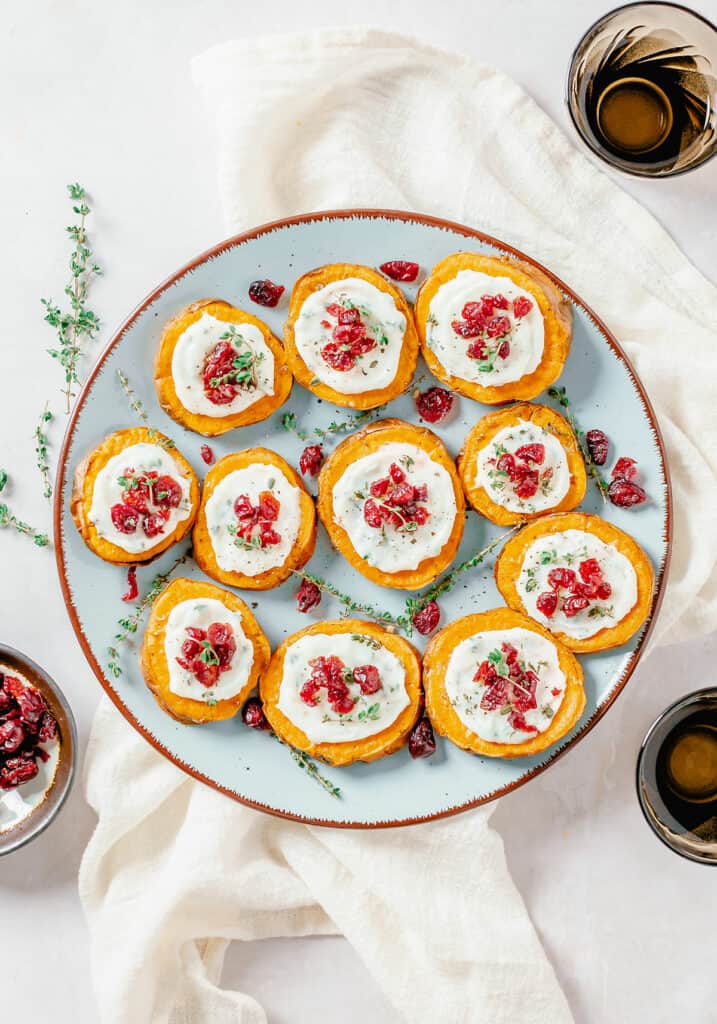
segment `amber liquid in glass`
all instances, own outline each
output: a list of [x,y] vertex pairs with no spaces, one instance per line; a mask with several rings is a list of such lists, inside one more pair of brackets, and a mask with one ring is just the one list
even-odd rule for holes
[[717,828],[717,711],[703,710],[688,717],[678,724],[666,738],[659,753],[656,766],[657,784],[664,803],[673,816],[686,830],[704,838],[710,838]]

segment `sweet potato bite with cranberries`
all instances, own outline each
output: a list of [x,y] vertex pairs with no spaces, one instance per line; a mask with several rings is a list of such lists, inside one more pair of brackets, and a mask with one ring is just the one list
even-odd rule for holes
[[435,579],[453,560],[463,535],[465,505],[462,490],[453,462],[440,439],[432,431],[395,419],[387,419],[373,423],[344,440],[328,458],[319,475],[318,512],[333,544],[358,572],[381,586],[405,589],[418,589]]
[[371,409],[394,399],[408,387],[415,369],[418,352],[418,340],[411,310],[401,291],[373,269],[362,265],[331,264],[312,271],[299,278],[292,291],[284,334],[287,359],[297,381],[318,396],[340,406],[362,409]]
[[578,513],[566,513],[544,517],[528,525],[507,542],[496,563],[495,576],[498,589],[509,606],[531,616],[571,650],[586,653],[618,646],[628,641],[642,625],[649,613],[654,584],[654,572],[648,556],[628,534],[597,516]]
[[519,403],[491,413],[479,420],[466,437],[457,461],[458,469],[468,501],[477,511],[496,524],[509,525],[549,513],[571,510],[582,501],[586,488],[585,466],[575,435],[566,420],[558,413],[545,406],[527,403]]
[[538,753],[562,738],[577,722],[585,707],[582,669],[575,656],[558,642],[548,631],[526,616],[505,607],[460,618],[443,629],[428,643],[423,660],[427,712],[435,729],[462,748],[484,756],[512,758]]
[[266,716],[277,735],[290,745],[335,766],[374,760],[392,753],[401,747],[419,717],[422,701],[420,656],[409,642],[373,623],[355,619],[318,622],[288,637],[275,652],[260,684],[260,693]]
[[270,653],[269,643],[250,610],[239,597],[208,582],[179,578],[172,581],[154,603],[141,647],[141,666],[145,680],[160,706],[175,719],[188,724],[195,724],[226,719],[235,715],[258,682],[269,661]]
[[212,467],[205,478],[202,501],[193,535],[194,559],[207,575],[221,582],[241,588],[263,590],[276,587],[290,576],[293,569],[301,568],[313,554],[316,536],[316,522],[314,503],[296,472],[281,456],[266,448],[252,448],[224,457]]
[[418,292],[415,308],[416,323],[424,357],[433,374],[455,391],[486,404],[499,404],[512,400],[534,398],[559,377],[569,353],[572,334],[572,312],[569,303],[545,273],[529,263],[507,258],[464,252],[448,256],[437,264]]
[[287,400],[294,380],[285,358],[283,346],[265,323],[253,315],[218,299],[205,299],[193,303],[180,311],[164,328],[155,363],[155,386],[160,404],[170,417],[189,429],[206,436],[213,436],[266,419]]
[[199,504],[199,484],[192,468],[167,437],[144,426],[119,431],[109,436],[90,452],[76,468],[70,508],[75,523],[87,547],[105,561],[118,564],[147,562],[187,535],[195,520]]

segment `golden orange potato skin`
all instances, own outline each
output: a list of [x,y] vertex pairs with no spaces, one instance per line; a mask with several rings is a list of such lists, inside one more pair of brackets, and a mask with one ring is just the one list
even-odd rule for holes
[[[357,619],[343,619],[316,623],[289,636],[273,654],[269,666],[260,683],[260,694],[266,716],[277,735],[291,746],[334,766],[344,766],[360,761],[369,762],[393,753],[403,745],[421,713],[423,700],[421,681],[421,659],[415,648],[406,640],[386,630],[378,624]],[[284,661],[288,648],[302,637],[318,633],[331,635],[348,633],[371,637],[388,649],[402,662],[405,670],[405,684],[410,702],[387,728],[362,740],[339,743],[314,743],[278,709]]]
[[[506,408],[494,411],[481,418],[467,434],[457,460],[458,470],[468,502],[478,512],[494,523],[501,525],[511,525],[552,513],[572,510],[579,505],[585,495],[587,480],[584,462],[576,437],[566,420],[558,413],[546,406],[530,403],[517,403]],[[560,442],[565,452],[570,474],[570,486],[562,500],[551,509],[535,512],[518,512],[510,510],[493,501],[485,489],[475,483],[475,479],[479,454],[501,430],[517,425],[520,421],[531,422],[551,432]]]
[[[397,397],[408,388],[415,371],[419,345],[412,311],[402,292],[379,273],[368,266],[340,263],[336,263],[320,267],[301,276],[294,285],[290,298],[288,315],[284,330],[284,342],[287,359],[297,382],[319,397],[335,405],[362,410],[368,410],[384,404]],[[305,363],[296,346],[294,326],[304,303],[312,292],[332,282],[351,277],[358,278],[368,282],[392,297],[397,307],[406,319],[406,330],[396,375],[389,386],[354,394],[345,394],[317,380],[314,373]]]
[[[160,707],[173,718],[185,724],[200,724],[232,718],[241,708],[251,692],[256,686],[270,659],[269,642],[248,607],[238,596],[205,581],[177,578],[170,583],[153,604],[141,647],[140,664],[145,681]],[[250,674],[246,684],[239,693],[228,699],[218,700],[214,706],[175,694],[169,689],[170,678],[164,644],[167,625],[172,609],[181,602],[201,598],[218,600],[230,610],[240,615],[244,634],[253,646],[254,658]]]
[[[209,576],[219,582],[243,589],[258,590],[272,589],[287,580],[294,570],[303,567],[313,554],[316,538],[316,514],[313,500],[306,490],[302,481],[293,468],[278,454],[266,448],[257,447],[230,454],[219,460],[209,471],[204,482],[202,500],[193,534],[194,558],[201,569]],[[300,522],[298,535],[285,562],[252,577],[238,572],[224,570],[218,564],[206,522],[206,505],[216,487],[226,475],[255,463],[261,463],[274,466],[300,491]]]
[[558,631],[552,632],[553,636],[566,647],[577,653],[590,653],[622,645],[636,633],[649,614],[654,586],[654,571],[648,556],[631,536],[600,517],[583,513],[562,513],[543,517],[529,524],[508,540],[495,564],[495,578],[498,589],[509,607],[521,612],[526,611],[516,585],[528,547],[539,537],[570,529],[590,532],[607,544],[612,544],[631,561],[637,577],[637,602],[625,617],[613,627],[600,630],[590,638],[576,639]]
[[[282,344],[265,323],[252,314],[219,299],[202,299],[180,310],[165,326],[155,359],[154,382],[159,403],[169,416],[188,429],[208,437],[220,435],[232,429],[252,424],[265,419],[278,409],[289,397],[293,381]],[[230,324],[248,323],[254,326],[262,333],[264,340],[274,357],[274,394],[263,397],[240,412],[230,415],[214,417],[192,412],[185,407],[178,398],[172,373],[172,360],[175,348],[182,334],[205,313]]]
[[[415,306],[415,319],[423,356],[432,373],[452,390],[485,404],[493,405],[515,400],[528,400],[534,398],[558,379],[569,354],[572,337],[572,309],[568,301],[544,272],[524,261],[461,251],[446,257],[437,264],[418,291]],[[507,276],[533,297],[544,318],[545,333],[542,359],[534,371],[518,380],[497,386],[493,385],[485,386],[453,375],[447,371],[428,344],[426,327],[431,301],[441,286],[465,269],[478,271],[493,276]]]
[[[118,431],[108,436],[79,463],[75,472],[70,503],[70,512],[79,532],[88,548],[105,561],[114,564],[138,564],[150,561],[186,536],[192,528],[198,511],[200,490],[197,478],[190,464],[166,436],[147,427],[136,427]],[[130,553],[98,535],[95,525],[89,519],[95,482],[98,474],[110,459],[126,448],[141,443],[162,444],[176,462],[179,475],[190,481],[189,499],[191,506],[190,516],[178,523],[171,533],[161,535],[157,543],[142,553]]]
[[[440,439],[430,430],[396,419],[387,419],[374,422],[345,439],[328,458],[321,469],[318,480],[318,513],[334,546],[355,569],[371,581],[385,587],[401,589],[418,589],[431,582],[451,563],[458,549],[463,534],[465,505],[463,492],[454,464]],[[351,463],[377,450],[385,444],[394,442],[409,443],[420,447],[429,453],[432,459],[445,468],[451,478],[456,506],[456,513],[451,533],[440,553],[422,561],[416,569],[387,573],[368,564],[355,550],[347,532],[335,520],[333,505],[333,491],[336,484]]]
[[[442,628],[430,641],[424,653],[423,663],[426,710],[435,730],[461,748],[483,756],[510,758],[528,756],[543,751],[567,734],[577,722],[582,714],[586,704],[582,669],[576,657],[564,647],[545,629],[527,616],[507,608],[498,608],[492,610],[463,617]],[[501,744],[482,739],[464,725],[450,701],[445,688],[445,676],[451,653],[458,644],[479,632],[522,628],[539,634],[553,643],[557,651],[559,664],[566,681],[564,698],[546,731],[540,734],[531,734],[523,744]]]

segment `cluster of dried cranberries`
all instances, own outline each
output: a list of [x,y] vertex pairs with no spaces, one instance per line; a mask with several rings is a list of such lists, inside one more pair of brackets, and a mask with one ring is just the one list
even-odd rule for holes
[[373,528],[381,528],[384,523],[394,526],[398,530],[410,531],[426,523],[430,515],[428,508],[418,502],[426,502],[428,495],[427,484],[416,486],[407,481],[405,472],[395,463],[391,463],[388,476],[380,478],[370,485],[370,497],[364,502],[363,515],[366,523]]
[[[500,711],[508,715],[508,723],[514,729],[529,733],[538,733],[538,728],[527,723],[524,716],[526,712],[537,708],[536,692],[539,679],[535,672],[522,666],[519,660],[517,648],[508,643],[502,643],[500,652],[494,650],[489,657],[480,664],[473,680],[485,687],[481,697],[480,709],[487,712]],[[552,692],[555,697],[559,694],[560,690]]]
[[10,790],[34,778],[38,773],[38,759],[47,760],[49,754],[38,745],[57,738],[57,723],[41,693],[34,687],[24,685],[19,678],[0,672],[0,790]]
[[617,460],[611,474],[611,482],[608,488],[608,495],[612,503],[619,507],[631,507],[641,504],[646,501],[647,495],[644,489],[636,482],[637,470],[636,460],[628,457],[622,457]]
[[544,463],[545,455],[545,446],[540,443],[531,443],[519,447],[514,453],[504,452],[496,460],[490,459],[489,463],[494,463],[496,472],[500,474],[504,474],[512,485],[516,496],[522,500],[527,500],[533,497],[541,486],[545,486],[553,476],[553,470],[551,466],[541,471],[538,467]]
[[314,706],[319,702],[321,688],[326,688],[328,703],[337,714],[349,714],[353,709],[356,702],[349,689],[349,683],[356,683],[363,695],[370,695],[375,693],[383,686],[378,668],[372,665],[358,666],[352,670],[347,668],[339,657],[332,655],[326,657],[322,656],[312,659],[309,663],[312,673],[300,690],[300,697],[307,705]]
[[210,624],[206,629],[194,627],[186,627],[187,638],[182,645],[182,657],[175,658],[178,664],[193,675],[197,681],[207,688],[215,685],[220,674],[230,670],[233,657],[236,651],[236,642],[231,628],[228,624],[215,622]]
[[538,595],[536,604],[539,611],[548,618],[552,617],[560,605],[563,615],[569,618],[590,607],[594,600],[607,600],[612,592],[610,584],[604,580],[603,572],[596,558],[590,558],[581,562],[578,567],[578,574],[571,568],[554,568],[548,574],[548,583],[551,589]]
[[490,295],[485,294],[477,301],[468,302],[463,307],[460,320],[453,320],[451,324],[453,330],[459,337],[472,340],[466,352],[470,358],[480,361],[482,371],[489,372],[493,369],[496,358],[507,359],[510,354],[510,342],[508,336],[513,329],[514,323],[526,316],[533,307],[533,301],[521,295],[512,302],[513,323],[505,313],[512,307],[510,301],[502,294]]
[[171,509],[179,506],[182,499],[182,487],[173,477],[166,475],[158,475],[155,470],[139,474],[132,468],[126,468],[123,475],[117,479],[123,491],[123,501],[112,506],[110,512],[112,523],[119,532],[127,535],[134,534],[140,526],[147,537],[154,538],[162,533],[170,517]]
[[259,501],[257,505],[253,505],[248,495],[242,494],[234,501],[234,512],[237,518],[237,524],[234,530],[237,544],[244,547],[249,546],[263,548],[280,543],[281,537],[274,526],[278,518],[281,506],[279,500],[269,491],[262,491],[259,495]]
[[203,391],[208,400],[216,405],[226,405],[231,403],[241,391],[254,389],[257,383],[255,373],[255,353],[249,348],[238,350],[230,340],[220,340],[206,357],[202,372]]
[[362,320],[360,311],[357,307],[345,308],[338,304],[332,304],[326,307],[326,314],[336,320],[335,325],[328,319],[321,320],[321,326],[331,331],[332,340],[321,349],[321,355],[325,362],[333,369],[340,372],[347,372],[354,368],[359,358],[376,348],[377,343]]

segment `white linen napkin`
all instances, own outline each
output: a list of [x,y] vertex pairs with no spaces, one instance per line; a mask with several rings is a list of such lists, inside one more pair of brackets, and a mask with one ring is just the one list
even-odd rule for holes
[[[217,130],[219,181],[229,232],[312,208],[379,206],[433,213],[477,227],[531,253],[558,273],[601,314],[633,358],[658,411],[669,452],[675,499],[675,543],[668,592],[656,634],[662,643],[701,634],[715,627],[717,535],[710,516],[717,496],[717,426],[709,389],[717,374],[717,292],[688,262],[653,218],[587,161],[512,81],[493,69],[395,35],[357,28],[223,44],[194,59],[193,74]],[[507,871],[500,839],[489,826],[490,807],[439,822],[389,831],[349,832],[282,822],[246,809],[186,777],[143,742],[105,700],[96,718],[86,761],[87,797],[100,819],[80,870],[80,890],[91,933],[94,981],[103,1024],[259,1024],[266,1015],[251,997],[218,986],[227,941],[341,932],[354,946],[395,1008],[397,1021],[563,1024],[572,1017]]]

